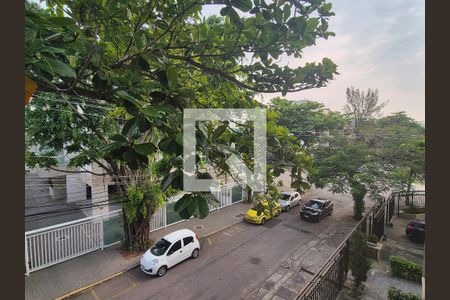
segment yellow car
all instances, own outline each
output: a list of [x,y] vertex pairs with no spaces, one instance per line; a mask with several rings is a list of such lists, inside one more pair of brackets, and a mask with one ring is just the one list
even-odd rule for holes
[[[244,218],[247,221],[251,223],[258,224],[263,224],[268,220],[279,215],[281,211],[281,207],[279,203],[277,202],[273,202],[273,206],[271,211],[268,201],[263,201],[255,204],[252,208],[248,210]],[[262,213],[258,216],[257,211],[259,207],[263,209]]]

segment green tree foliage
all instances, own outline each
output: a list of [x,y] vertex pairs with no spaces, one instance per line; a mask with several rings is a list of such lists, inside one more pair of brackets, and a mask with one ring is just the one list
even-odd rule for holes
[[364,138],[366,143],[373,149],[373,152],[383,164],[388,171],[389,169],[391,187],[400,191],[410,191],[414,182],[423,182],[425,174],[425,129],[416,121],[408,116],[403,112],[399,112],[370,122],[361,128],[361,134]]
[[415,121],[402,112],[380,118],[375,118],[385,104],[378,104],[378,91],[369,90],[366,94],[352,88],[347,90],[348,103],[347,109],[350,113],[351,119],[343,118],[347,123],[342,130],[334,131],[330,139],[330,147],[318,147],[313,150],[315,174],[311,174],[308,179],[318,187],[330,187],[331,191],[338,193],[351,193],[354,201],[354,218],[360,219],[364,211],[364,198],[367,193],[373,199],[380,199],[388,189],[410,191],[413,183],[423,180],[424,172],[425,146],[424,129]]
[[85,98],[71,97],[70,102],[52,93],[39,93],[34,95],[33,100],[25,109],[25,141],[27,150],[34,145],[39,145],[43,153],[37,157],[34,152],[29,152],[26,158],[26,164],[31,168],[40,166],[47,167],[55,165],[57,160],[50,158],[63,151],[71,158],[66,164],[70,167],[82,167],[92,162],[101,164],[100,160],[105,157],[99,149],[108,144],[107,137],[119,133],[118,121],[113,118],[113,106],[109,105],[94,104]]
[[[278,65],[277,61],[282,54],[300,58],[303,49],[313,45],[320,38],[326,39],[334,34],[328,30],[328,20],[333,14],[330,3],[323,0],[304,1],[287,1],[267,3],[263,0],[245,1],[185,1],[58,0],[46,2],[46,9],[26,1],[25,34],[25,74],[38,84],[36,95],[47,92],[64,101],[78,120],[68,123],[87,128],[92,127],[95,146],[82,147],[80,143],[75,143],[70,151],[81,152],[73,165],[81,165],[102,157],[101,167],[119,183],[123,194],[128,195],[127,184],[122,178],[136,176],[148,167],[150,157],[157,151],[169,157],[160,169],[161,190],[182,188],[180,159],[182,152],[182,112],[184,108],[216,107],[220,108],[235,107],[249,108],[257,106],[252,97],[256,92],[285,93],[324,86],[337,74],[335,65],[328,57],[317,63],[308,63],[296,68]],[[74,102],[74,97],[88,99],[98,104],[108,103],[113,106],[117,116],[124,118],[126,122],[118,133],[96,131],[104,127],[87,125],[88,114],[70,106],[67,102]],[[211,138],[199,129],[199,151],[209,151],[211,162],[216,169],[228,171],[223,163],[225,156],[230,154],[230,146],[235,140],[230,137],[234,134],[226,124],[215,124]],[[204,194],[192,193],[176,206],[186,219],[192,215],[204,217],[208,212]],[[145,230],[141,226],[144,214],[137,214],[138,219],[127,219],[130,208],[123,206],[125,220],[134,220],[125,225],[126,239],[130,245],[145,243]],[[202,9],[211,5],[222,5],[221,16],[206,18],[202,16]],[[251,156],[246,160],[243,153],[244,160],[251,168]],[[194,176],[208,176],[200,173]]]
[[322,132],[329,131],[331,136],[338,134],[343,131],[348,123],[348,119],[338,112],[335,112],[325,109],[324,105],[318,102],[310,101],[299,104],[294,103],[282,98],[277,97],[271,100],[271,106],[280,115],[279,120],[279,124],[288,128],[301,142],[304,147],[309,148],[314,147],[317,143],[326,140],[321,135]]

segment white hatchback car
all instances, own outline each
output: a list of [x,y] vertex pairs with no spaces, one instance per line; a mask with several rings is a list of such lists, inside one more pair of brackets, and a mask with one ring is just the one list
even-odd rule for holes
[[191,257],[196,258],[199,256],[200,244],[196,235],[193,231],[187,229],[183,229],[171,233],[163,237],[144,253],[140,260],[140,266],[142,271],[148,274],[153,275],[164,276],[169,268]]
[[299,205],[301,200],[302,200],[300,193],[296,192],[282,192],[280,195],[280,197],[279,202],[281,206],[283,211],[289,211],[292,207],[297,206]]

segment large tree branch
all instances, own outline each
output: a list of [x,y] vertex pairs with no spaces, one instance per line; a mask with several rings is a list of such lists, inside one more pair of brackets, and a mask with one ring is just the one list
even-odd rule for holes
[[[254,91],[260,93],[276,93],[283,92],[285,89],[277,89],[269,90],[252,86],[241,81],[230,75],[230,74],[215,68],[209,67],[197,62],[192,59],[188,57],[179,56],[173,55],[169,55],[169,57],[175,59],[184,61],[193,66],[207,73],[219,75],[225,79],[234,83],[238,86],[242,88]],[[317,87],[317,84],[302,84],[302,86],[292,89],[286,91],[290,92],[295,92],[315,88]]]
[[68,95],[79,96],[84,96],[90,98],[104,100],[110,102],[114,99],[112,92],[100,92],[83,88],[81,88],[78,86],[66,91],[67,87],[68,86],[64,86],[53,84],[43,81],[35,80],[38,86],[36,91],[46,92],[50,92],[63,93]]

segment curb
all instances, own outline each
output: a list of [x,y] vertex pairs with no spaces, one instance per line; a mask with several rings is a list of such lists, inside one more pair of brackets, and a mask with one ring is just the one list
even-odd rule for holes
[[92,283],[81,288],[74,290],[56,298],[53,299],[55,300],[59,300],[67,298],[75,294],[77,294],[86,290],[97,285],[114,278],[123,274],[128,270],[126,269],[121,271],[120,271],[109,276],[98,281]]
[[243,219],[242,219],[222,227],[205,235],[205,236],[199,238],[199,240],[204,239],[223,230],[224,230],[239,223],[243,221]]
[[[115,273],[107,277],[92,283],[80,288],[67,293],[61,296],[54,298],[54,300],[61,300],[82,292],[88,289],[98,285],[109,280],[119,276],[137,267],[139,267],[140,263],[139,262],[136,264],[134,264],[128,267],[121,271]],[[243,219],[242,219],[222,227],[212,232],[211,232],[204,236],[199,238],[199,240],[205,239],[206,238],[221,231],[226,229],[243,221]]]

